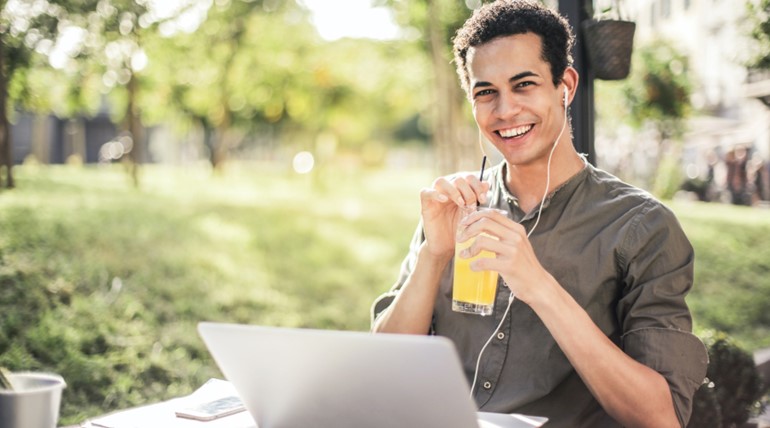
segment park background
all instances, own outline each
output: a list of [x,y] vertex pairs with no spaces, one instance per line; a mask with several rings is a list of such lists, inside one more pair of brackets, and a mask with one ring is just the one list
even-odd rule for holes
[[[0,364],[14,370],[49,370],[62,374],[69,384],[63,398],[62,423],[74,423],[105,412],[187,394],[219,373],[194,330],[197,321],[212,320],[297,327],[367,330],[370,302],[393,283],[418,217],[418,192],[442,172],[478,168],[481,151],[469,108],[455,77],[448,45],[454,31],[480,1],[380,1],[377,8],[359,7],[364,1],[217,0],[201,1],[9,1],[1,2],[2,186],[0,193]],[[708,343],[729,343],[725,369],[737,383],[717,397],[732,396],[743,408],[733,421],[758,411],[762,388],[745,369],[746,358],[770,346],[770,213],[767,209],[768,116],[763,76],[769,62],[767,1],[643,0],[623,4],[597,2],[596,17],[621,12],[638,23],[632,73],[622,81],[596,81],[596,165],[653,192],[676,212],[696,249],[696,283],[689,299],[697,334]],[[382,33],[362,18],[369,13],[387,17]],[[338,33],[349,21],[358,25],[352,33]],[[331,11],[330,3],[348,7]]]

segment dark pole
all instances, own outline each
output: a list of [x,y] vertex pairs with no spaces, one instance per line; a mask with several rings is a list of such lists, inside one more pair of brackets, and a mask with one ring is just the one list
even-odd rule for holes
[[579,153],[586,154],[588,160],[591,164],[596,165],[596,156],[594,146],[594,75],[589,65],[585,49],[581,24],[582,22],[591,18],[586,7],[593,0],[558,0],[559,12],[567,18],[575,33],[576,42],[573,54],[575,68],[579,74],[579,82],[576,94],[570,109],[571,113],[574,136],[573,144]]

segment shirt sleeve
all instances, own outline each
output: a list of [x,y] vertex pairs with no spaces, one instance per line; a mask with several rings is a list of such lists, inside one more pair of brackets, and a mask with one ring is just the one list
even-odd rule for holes
[[648,200],[631,222],[627,236],[619,258],[623,271],[623,293],[617,305],[617,313],[623,333],[621,346],[629,356],[660,373],[668,382],[676,412],[681,425],[685,426],[691,414],[693,395],[704,379],[708,363],[707,351],[700,339],[691,334],[692,322],[685,298],[693,283],[694,250],[672,212],[657,201]]
[[667,328],[644,328],[628,332],[623,337],[623,343],[624,351],[630,356],[641,363],[655,370],[665,377],[668,383],[677,416],[682,427],[686,426],[691,414],[694,394],[701,384],[705,376],[708,362],[707,352],[702,342],[694,335],[688,332]]
[[397,281],[388,292],[384,293],[376,298],[372,305],[370,313],[370,328],[373,328],[376,321],[381,314],[390,306],[397,296],[400,290],[413,270],[415,265],[419,248],[424,240],[422,224],[420,222],[413,236],[410,244],[409,251],[402,263]]

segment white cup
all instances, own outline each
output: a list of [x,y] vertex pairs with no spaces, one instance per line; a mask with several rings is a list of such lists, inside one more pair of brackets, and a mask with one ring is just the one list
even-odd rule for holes
[[62,390],[67,386],[62,377],[57,374],[30,372],[9,373],[8,378],[13,386],[13,390],[0,389],[0,428],[56,428],[58,421]]

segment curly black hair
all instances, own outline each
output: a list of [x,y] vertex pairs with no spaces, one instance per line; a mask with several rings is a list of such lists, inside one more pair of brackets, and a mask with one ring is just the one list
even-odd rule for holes
[[574,35],[568,22],[563,16],[534,0],[498,0],[487,4],[476,10],[457,32],[453,40],[453,49],[457,72],[464,90],[470,96],[470,80],[467,67],[467,56],[469,48],[481,45],[499,37],[528,33],[533,33],[541,37],[542,43],[542,59],[549,63],[554,85],[558,85],[566,68],[574,63],[571,53],[574,42]]

